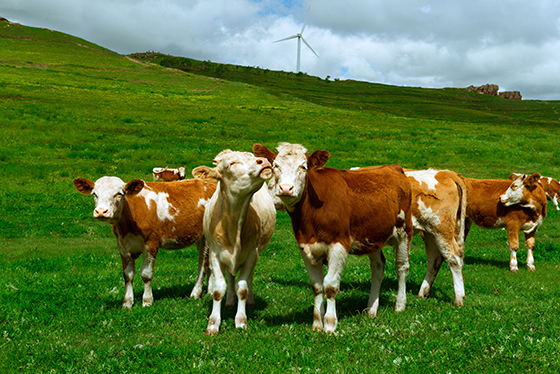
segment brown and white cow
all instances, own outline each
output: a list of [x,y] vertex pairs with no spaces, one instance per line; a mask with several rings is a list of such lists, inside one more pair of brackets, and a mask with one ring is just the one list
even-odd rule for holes
[[533,254],[536,232],[546,216],[547,202],[545,193],[539,182],[540,174],[534,174],[530,176],[523,175],[513,181],[509,180],[481,180],[465,178],[467,186],[467,215],[465,235],[465,240],[473,221],[478,226],[489,229],[502,228],[507,229],[510,254],[510,270],[514,272],[518,271],[518,266],[516,254],[519,248],[519,230],[525,234],[525,242],[527,249],[527,266],[529,270],[535,270]]
[[[276,211],[271,197],[264,182],[272,176],[271,164],[264,158],[258,158],[247,152],[236,152],[226,150],[218,154],[214,160],[215,167],[200,166],[193,170],[193,176],[203,180],[218,180],[218,187],[211,200],[207,205],[204,217],[204,234],[208,242],[211,274],[210,284],[213,297],[213,307],[206,332],[207,335],[213,335],[218,333],[221,320],[220,306],[227,289],[226,306],[234,306],[236,293],[238,300],[238,305],[235,321],[236,328],[247,328],[246,304],[254,305],[252,282],[253,274],[259,255],[267,246],[273,233],[276,219]],[[227,270],[229,289],[223,275]],[[234,278],[239,274],[236,282]]]
[[464,261],[464,238],[467,198],[467,188],[461,176],[454,172],[447,170],[427,169],[429,170],[409,170],[405,171],[412,188],[412,220],[415,233],[422,232],[427,254],[427,272],[417,297],[427,297],[443,261],[447,263],[451,271],[454,287],[456,305],[463,305],[463,299],[465,295],[462,269]]
[[[411,192],[410,185],[401,167],[397,165],[380,167],[354,171],[333,169],[323,167],[330,156],[329,151],[317,150],[307,157],[307,149],[298,144],[281,143],[276,149],[278,153],[274,153],[261,144],[255,144],[252,149],[257,156],[266,157],[273,165],[276,195],[281,198],[291,218],[294,233],[309,275],[314,294],[313,329],[333,333],[337,325],[336,303],[335,299],[339,291],[341,277],[348,254],[367,255],[370,260],[372,281],[367,313],[376,317],[379,305],[379,294],[385,263],[382,248],[391,240],[395,248],[398,283],[396,311],[404,311],[406,303],[406,278],[409,271],[409,247],[413,231],[411,215]],[[326,277],[323,272],[323,263],[326,259],[328,264]],[[326,313],[323,301],[323,292],[327,298]]]
[[74,185],[82,194],[94,196],[95,201],[94,218],[112,224],[113,232],[117,239],[118,248],[121,256],[125,288],[122,308],[131,308],[134,302],[132,282],[135,274],[135,260],[143,254],[141,274],[144,283],[143,306],[149,306],[153,303],[152,284],[154,265],[159,248],[170,249],[181,249],[196,243],[198,254],[198,275],[195,286],[191,293],[191,297],[197,298],[201,296],[205,272],[206,247],[202,229],[205,206],[212,196],[216,188],[216,184],[193,180],[166,183],[146,182],[137,179],[126,183],[119,178],[105,176],[93,182],[84,178],[75,178]]
[[153,180],[156,181],[160,180],[163,181],[177,181],[185,179],[185,167],[182,167],[170,169],[167,167],[163,168],[153,168]]
[[[558,199],[560,198],[560,183],[555,179],[548,177],[541,176],[539,180],[546,194],[548,200],[552,202],[556,209],[556,210],[560,210],[558,203]],[[514,180],[524,174],[511,173],[508,178],[510,180]]]

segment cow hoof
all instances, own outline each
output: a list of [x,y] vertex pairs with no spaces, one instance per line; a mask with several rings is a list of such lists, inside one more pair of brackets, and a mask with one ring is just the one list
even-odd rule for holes
[[533,271],[537,270],[536,269],[534,265],[528,265],[528,270]]
[[510,268],[510,271],[515,273],[518,272],[518,268],[516,267],[514,268]]
[[312,327],[312,331],[319,331],[319,332],[323,330],[322,324],[320,323],[313,323]]
[[218,327],[216,326],[208,326],[206,330],[205,335],[217,335],[219,331]]

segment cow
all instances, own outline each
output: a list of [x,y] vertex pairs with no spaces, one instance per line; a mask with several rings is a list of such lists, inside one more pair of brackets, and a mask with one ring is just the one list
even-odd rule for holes
[[160,180],[163,181],[177,181],[185,179],[185,167],[181,167],[172,169],[170,169],[166,166],[165,168],[153,168],[153,180],[156,181]]
[[104,176],[95,182],[82,178],[74,178],[74,187],[84,195],[93,195],[95,202],[93,217],[98,220],[110,223],[116,239],[121,258],[125,285],[125,290],[122,308],[130,308],[134,305],[133,280],[135,273],[135,260],[143,254],[141,276],[144,283],[143,306],[147,307],[153,304],[152,282],[155,261],[159,248],[170,249],[182,249],[195,243],[198,251],[198,276],[190,296],[197,299],[201,296],[205,272],[206,255],[207,251],[202,229],[205,206],[215,192],[216,184],[193,180],[166,183],[148,182],[136,179],[126,183],[117,177]]
[[546,195],[539,182],[540,174],[522,175],[513,181],[509,180],[480,180],[469,178],[464,178],[467,186],[467,218],[465,228],[465,240],[473,222],[478,226],[489,229],[502,228],[507,229],[510,254],[510,271],[518,272],[517,252],[519,248],[519,230],[525,234],[525,244],[527,248],[527,266],[529,270],[535,270],[533,254],[535,243],[535,237],[538,227],[542,224],[547,212],[547,204]]
[[405,172],[411,185],[412,195],[412,220],[415,233],[422,232],[427,256],[427,271],[417,297],[427,297],[443,261],[447,263],[452,275],[455,297],[454,304],[462,307],[465,294],[462,270],[464,262],[464,236],[467,200],[467,188],[463,178],[453,171],[430,169],[426,170],[406,170]]
[[[401,167],[397,165],[391,165],[352,171],[324,167],[331,154],[326,150],[316,150],[308,157],[306,148],[298,144],[280,143],[275,154],[262,144],[255,144],[252,149],[256,156],[266,157],[273,165],[275,194],[282,200],[291,219],[293,231],[309,276],[314,296],[314,304],[312,329],[333,334],[337,326],[336,297],[340,289],[341,276],[348,254],[369,256],[372,278],[368,309],[368,315],[376,317],[379,305],[379,293],[385,265],[382,249],[388,242],[392,242],[395,251],[398,286],[395,308],[397,312],[405,310],[406,301],[406,280],[409,270],[409,247],[413,232],[411,213],[411,192],[410,185]],[[323,262],[327,262],[327,275],[323,273]],[[323,301],[323,292],[327,299],[326,313]]]
[[[267,246],[273,233],[276,220],[276,211],[271,197],[264,182],[272,176],[271,164],[265,158],[258,158],[248,152],[235,152],[228,149],[218,154],[214,160],[215,167],[201,166],[193,169],[193,176],[202,180],[218,180],[218,188],[207,206],[204,216],[203,230],[209,246],[210,281],[213,306],[206,331],[206,335],[218,334],[221,321],[221,301],[227,289],[226,306],[234,306],[237,295],[238,305],[235,321],[236,328],[247,329],[246,305],[254,305],[252,282],[254,269],[260,254]],[[227,270],[229,289],[223,276]]]
[[[556,209],[556,210],[560,210],[558,203],[558,199],[560,198],[560,183],[555,179],[548,177],[541,176],[539,180],[546,194],[548,200],[552,202]],[[511,173],[508,178],[510,180],[514,180],[522,175],[517,173]]]

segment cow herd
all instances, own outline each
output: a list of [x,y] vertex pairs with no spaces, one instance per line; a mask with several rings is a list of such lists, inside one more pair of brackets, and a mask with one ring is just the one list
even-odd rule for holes
[[398,286],[395,308],[397,312],[405,309],[410,243],[413,235],[420,233],[425,243],[428,269],[417,296],[427,297],[443,261],[449,265],[452,276],[456,305],[462,305],[465,294],[462,271],[466,238],[473,222],[482,228],[503,228],[507,230],[510,253],[510,271],[518,271],[516,253],[519,248],[518,232],[524,232],[527,251],[527,268],[535,270],[533,255],[536,231],[546,216],[547,197],[557,207],[560,184],[554,179],[533,175],[511,174],[509,180],[482,180],[467,178],[448,170],[409,170],[397,165],[371,166],[340,170],[324,167],[330,156],[328,151],[318,150],[309,155],[307,149],[298,144],[281,143],[274,152],[260,144],[253,145],[253,153],[224,150],[214,158],[214,167],[200,166],[191,171],[195,179],[184,180],[184,171],[162,168],[154,168],[154,180],[177,180],[167,183],[133,180],[127,183],[116,177],[102,177],[95,182],[78,177],[73,182],[78,191],[95,198],[94,218],[111,223],[121,257],[125,284],[123,308],[131,308],[134,302],[132,283],[135,273],[135,260],[142,255],[141,277],[144,283],[143,307],[154,303],[151,285],[155,260],[159,249],[181,249],[196,243],[198,251],[198,275],[191,297],[200,298],[204,279],[208,272],[208,293],[212,295],[213,305],[206,334],[218,334],[221,320],[221,299],[226,296],[226,306],[234,306],[237,298],[236,328],[247,328],[246,305],[254,305],[253,274],[259,256],[269,243],[274,230],[277,210],[286,210],[291,219],[294,234],[310,279],[314,300],[312,329],[333,333],[337,325],[336,298],[348,254],[369,256],[371,269],[371,286],[367,309],[369,315],[376,316],[379,306],[379,296],[385,265],[382,248],[389,243],[394,247]]

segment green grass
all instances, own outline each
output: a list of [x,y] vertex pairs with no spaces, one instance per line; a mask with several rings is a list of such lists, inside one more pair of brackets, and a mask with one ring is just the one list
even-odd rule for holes
[[346,81],[330,81],[305,75],[192,61],[189,73],[174,69],[177,59],[169,55],[139,62],[66,34],[0,22],[0,287],[0,373],[93,372],[252,372],[389,373],[523,372],[554,373],[560,370],[558,269],[560,265],[560,213],[551,209],[537,237],[536,273],[525,270],[526,251],[519,252],[520,272],[509,273],[506,232],[472,229],[467,242],[464,276],[467,297],[463,308],[452,307],[453,291],[449,270],[444,264],[428,300],[415,299],[427,265],[422,242],[417,236],[412,242],[407,311],[395,314],[396,277],[391,249],[384,250],[388,260],[377,319],[365,315],[370,275],[368,260],[351,256],[344,271],[338,303],[339,326],[334,336],[311,332],[312,290],[286,214],[280,212],[272,242],[257,264],[255,278],[256,307],[249,310],[248,331],[237,331],[233,325],[234,310],[224,308],[222,329],[217,337],[204,336],[212,301],[207,294],[200,301],[188,298],[196,276],[196,250],[160,251],[155,269],[153,308],[141,308],[142,285],[138,276],[135,283],[136,305],[129,311],[120,308],[124,290],[119,255],[109,225],[92,220],[93,200],[78,193],[71,183],[76,176],[95,180],[104,175],[151,180],[152,167],[211,165],[213,157],[224,148],[249,151],[256,141],[272,148],[280,141],[303,143],[309,150],[326,149],[332,153],[328,165],[338,168],[393,163],[412,168],[448,168],[473,178],[506,178],[511,171],[537,171],[553,177],[560,175],[559,102],[524,101],[514,102],[453,89],[431,90]]

